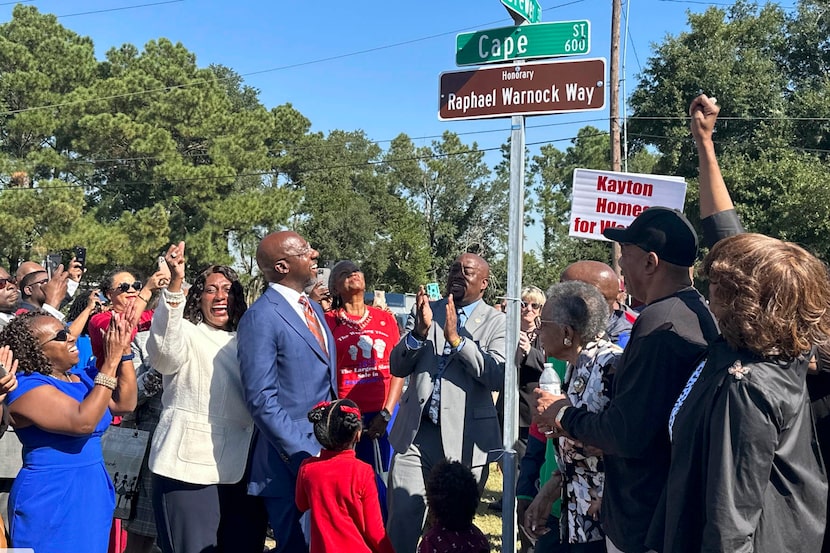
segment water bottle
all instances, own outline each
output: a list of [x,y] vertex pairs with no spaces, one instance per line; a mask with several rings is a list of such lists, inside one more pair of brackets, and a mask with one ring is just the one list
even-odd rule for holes
[[545,365],[539,380],[539,388],[554,395],[561,395],[561,381],[559,375],[554,369],[553,363],[547,362],[543,364]]

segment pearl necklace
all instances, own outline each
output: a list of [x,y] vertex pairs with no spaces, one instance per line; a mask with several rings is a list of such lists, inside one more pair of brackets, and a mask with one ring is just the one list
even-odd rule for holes
[[336,315],[339,321],[344,324],[355,327],[359,330],[363,330],[367,325],[371,318],[369,307],[364,305],[364,311],[362,316],[357,320],[350,318],[344,308],[339,308],[336,313]]

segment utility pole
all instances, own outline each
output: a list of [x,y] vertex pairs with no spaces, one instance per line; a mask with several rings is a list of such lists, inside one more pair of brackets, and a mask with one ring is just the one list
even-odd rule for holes
[[[611,171],[621,171],[621,146],[619,116],[620,112],[619,95],[620,38],[621,0],[612,0],[611,38],[610,51],[610,129]],[[620,245],[614,241],[612,249],[612,267],[619,277],[621,273],[618,261],[620,254]]]

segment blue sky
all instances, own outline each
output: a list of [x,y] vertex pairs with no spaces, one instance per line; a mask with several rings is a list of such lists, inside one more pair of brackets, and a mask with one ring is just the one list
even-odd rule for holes
[[[270,1],[185,0],[163,3],[159,0],[83,0],[77,1],[37,0],[25,3],[59,16],[61,24],[93,39],[99,59],[110,48],[128,42],[141,47],[149,40],[162,37],[181,42],[196,55],[199,66],[220,62],[243,74],[247,83],[260,89],[262,102],[269,108],[289,101],[312,122],[315,131],[364,129],[371,139],[384,142],[403,132],[414,138],[439,136],[445,129],[460,133],[474,132],[465,141],[476,140],[481,147],[496,147],[507,139],[510,119],[444,122],[437,119],[439,73],[455,69],[455,36],[458,32],[488,29],[513,24],[500,0],[432,0],[372,2],[364,0]],[[651,53],[651,44],[686,28],[686,10],[702,11],[703,3],[660,0],[630,0],[628,49],[626,63],[629,92],[637,82],[635,78]],[[610,0],[541,0],[543,22],[588,19],[591,23],[591,53],[587,57],[608,57],[610,34]],[[571,137],[586,122],[606,129],[608,110],[569,115],[528,117],[528,143]],[[0,21],[9,20],[13,6],[0,0]],[[153,3],[134,9],[83,13]]]
[[[259,89],[261,100],[268,108],[289,102],[311,121],[313,131],[364,130],[369,138],[388,148],[388,141],[403,131],[424,146],[447,130],[462,134],[462,141],[495,150],[509,138],[509,119],[441,122],[437,118],[440,72],[455,70],[455,34],[512,25],[512,20],[499,0],[336,1],[182,0],[80,0],[76,1],[36,0],[24,3],[56,15],[64,26],[93,39],[99,60],[108,49],[129,42],[141,48],[147,41],[163,37],[182,43],[197,56],[197,64],[223,63],[244,76],[246,83]],[[701,11],[707,7],[701,2],[670,0],[628,0],[628,32],[625,64],[628,93],[636,84],[636,77],[651,54],[653,44],[686,29],[687,11]],[[586,57],[609,57],[611,0],[541,0],[543,22],[588,19],[591,23],[591,52]],[[539,147],[532,144],[554,141],[563,150],[580,127],[589,124],[607,130],[609,111],[528,117],[526,139],[532,154]],[[0,0],[0,22],[9,20],[13,5]],[[498,154],[487,154],[490,165],[498,161]],[[133,9],[113,9],[145,4]]]

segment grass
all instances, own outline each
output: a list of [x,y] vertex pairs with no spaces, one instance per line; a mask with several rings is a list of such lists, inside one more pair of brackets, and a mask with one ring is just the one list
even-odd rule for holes
[[[500,512],[489,510],[488,505],[495,501],[501,501],[503,490],[503,475],[496,463],[492,463],[490,468],[488,480],[473,523],[486,535],[490,544],[491,551],[498,552],[502,550],[502,517]],[[515,550],[519,550],[518,541]]]

